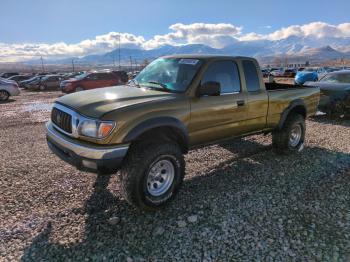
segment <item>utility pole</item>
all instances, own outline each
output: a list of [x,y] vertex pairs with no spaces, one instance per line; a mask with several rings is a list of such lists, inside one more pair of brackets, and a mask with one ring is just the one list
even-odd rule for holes
[[74,59],[72,59],[72,71],[75,72],[74,61]]
[[42,55],[41,58],[42,71],[44,74],[44,65]]
[[116,67],[115,60],[115,52],[113,52],[113,63],[114,69]]
[[132,68],[132,57],[130,55],[130,69],[131,67],[130,71],[132,72],[133,71]]
[[119,70],[121,70],[121,64],[120,49],[120,33],[119,36],[118,41],[119,39],[118,49],[119,63]]

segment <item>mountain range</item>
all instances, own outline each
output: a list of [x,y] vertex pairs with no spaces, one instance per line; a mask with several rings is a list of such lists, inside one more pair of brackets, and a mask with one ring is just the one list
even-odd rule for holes
[[[118,64],[119,58],[119,53],[122,64],[130,64],[130,58],[133,63],[141,63],[145,60],[152,60],[161,56],[175,54],[212,54],[227,55],[252,56],[265,63],[271,63],[275,58],[288,59],[288,63],[303,63],[307,61],[312,63],[343,58],[350,58],[350,37],[325,37],[321,38],[292,36],[284,39],[272,41],[273,40],[234,41],[236,42],[222,48],[213,48],[203,44],[191,44],[175,46],[165,45],[151,50],[126,48],[116,49],[112,51],[101,54],[94,54],[81,57],[73,57],[62,59],[56,59],[46,60],[46,63],[53,64],[70,64],[73,58],[75,63],[84,64]],[[32,60],[25,63],[28,64],[40,64],[41,60]]]

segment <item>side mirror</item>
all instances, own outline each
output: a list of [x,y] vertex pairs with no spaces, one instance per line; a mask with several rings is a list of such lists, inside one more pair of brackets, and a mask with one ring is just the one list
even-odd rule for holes
[[218,82],[213,81],[209,81],[202,84],[200,85],[197,92],[198,96],[219,96],[221,92],[221,90],[220,83]]

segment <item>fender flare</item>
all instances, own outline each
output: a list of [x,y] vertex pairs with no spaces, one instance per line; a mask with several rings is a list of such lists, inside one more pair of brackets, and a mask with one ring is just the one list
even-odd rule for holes
[[135,126],[128,134],[124,137],[123,142],[130,142],[136,139],[141,135],[146,132],[152,129],[160,127],[168,127],[176,129],[182,136],[186,147],[188,147],[189,143],[189,139],[187,127],[179,120],[175,118],[171,117],[155,117],[157,118],[152,118],[144,121]]
[[278,129],[281,129],[283,126],[289,115],[291,111],[297,107],[302,107],[305,111],[305,116],[306,118],[306,113],[307,111],[306,106],[303,100],[301,99],[295,99],[297,100],[293,100],[286,109],[282,112],[280,120],[278,125]]

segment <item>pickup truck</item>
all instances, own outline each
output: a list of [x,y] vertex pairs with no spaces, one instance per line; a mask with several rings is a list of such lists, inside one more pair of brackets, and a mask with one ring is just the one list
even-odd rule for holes
[[305,133],[305,119],[316,112],[320,94],[319,88],[279,84],[265,84],[257,60],[246,57],[212,56],[206,55],[175,55],[158,58],[150,64],[125,86],[110,87],[67,95],[59,98],[53,105],[51,120],[46,124],[48,146],[57,156],[79,169],[103,174],[119,172],[122,194],[129,203],[141,209],[156,209],[164,205],[175,196],[181,185],[185,174],[184,154],[196,147],[216,143],[223,140],[261,133],[272,133],[272,145],[280,153],[297,153],[303,149]]

